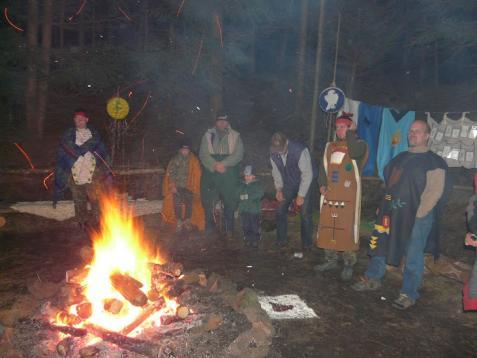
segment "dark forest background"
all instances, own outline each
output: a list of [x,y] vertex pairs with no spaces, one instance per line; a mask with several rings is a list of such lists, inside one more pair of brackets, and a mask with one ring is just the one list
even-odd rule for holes
[[[233,126],[241,132],[245,142],[248,161],[266,166],[267,143],[273,130],[283,130],[293,137],[309,142],[314,88],[322,90],[332,83],[336,57],[336,85],[344,90],[348,97],[373,104],[423,111],[477,111],[477,70],[477,2],[465,0],[202,0],[12,0],[2,2],[3,18],[0,25],[0,155],[1,167],[25,167],[25,162],[12,143],[21,143],[37,166],[52,166],[59,135],[71,122],[73,109],[81,106],[88,111],[93,123],[111,143],[112,122],[105,110],[107,100],[118,93],[129,101],[131,110],[128,120],[145,108],[129,127],[123,146],[124,155],[115,163],[126,165],[164,165],[175,148],[176,130],[186,133],[197,149],[203,131],[212,125],[217,111],[227,112]],[[326,140],[325,115],[319,111],[313,145],[317,156]]]

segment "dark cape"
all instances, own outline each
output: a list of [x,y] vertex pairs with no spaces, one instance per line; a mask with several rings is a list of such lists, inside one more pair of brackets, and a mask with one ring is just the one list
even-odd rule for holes
[[55,203],[63,197],[64,192],[68,185],[68,181],[71,174],[71,169],[79,156],[83,155],[89,151],[95,156],[97,164],[95,170],[103,170],[102,179],[110,184],[112,175],[106,147],[102,141],[98,131],[93,128],[88,126],[93,137],[80,146],[76,145],[76,128],[72,127],[66,130],[62,137],[57,156],[55,171],[55,181],[53,202]]
[[398,266],[405,254],[415,220],[421,197],[426,185],[426,173],[439,168],[445,170],[445,182],[444,191],[440,199],[432,211],[432,215],[434,215],[433,226],[429,235],[425,251],[433,254],[436,259],[439,254],[439,218],[448,199],[451,189],[451,183],[449,179],[447,163],[440,157],[431,151],[423,153],[412,153],[407,151],[401,153],[388,163],[384,170],[385,188],[385,194],[380,206],[374,231],[371,236],[369,254],[373,256],[385,256],[388,264]]

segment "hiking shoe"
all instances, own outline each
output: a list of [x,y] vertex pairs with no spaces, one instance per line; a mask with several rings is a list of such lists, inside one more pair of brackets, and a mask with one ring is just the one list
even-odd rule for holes
[[188,232],[191,232],[193,228],[191,223],[190,220],[191,219],[186,219],[183,224],[184,229]]
[[368,278],[366,277],[362,277],[359,282],[357,282],[351,286],[352,289],[356,291],[373,291],[379,289],[382,285],[381,281],[377,279]]
[[313,268],[315,272],[324,272],[337,269],[338,267],[338,262],[334,260],[330,260],[322,264],[317,265]]
[[398,298],[397,299],[393,301],[392,306],[397,309],[401,310],[405,310],[414,305],[415,304],[415,300],[410,297],[406,294],[400,293]]
[[341,273],[341,277],[340,275],[342,281],[349,281],[352,279],[353,273],[353,266],[347,265],[345,265]]

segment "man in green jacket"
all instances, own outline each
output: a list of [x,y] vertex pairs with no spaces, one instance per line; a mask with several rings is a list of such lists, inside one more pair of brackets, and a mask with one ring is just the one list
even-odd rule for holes
[[215,126],[207,130],[202,139],[199,154],[200,161],[204,168],[201,180],[201,195],[203,207],[205,212],[206,228],[206,235],[212,234],[215,229],[214,214],[214,205],[221,198],[224,206],[224,218],[223,227],[227,238],[231,239],[233,235],[234,223],[234,213],[237,207],[238,199],[237,195],[240,182],[239,169],[239,165],[242,160],[244,151],[243,144],[239,133],[231,128],[229,120],[226,115],[219,115],[216,119]]

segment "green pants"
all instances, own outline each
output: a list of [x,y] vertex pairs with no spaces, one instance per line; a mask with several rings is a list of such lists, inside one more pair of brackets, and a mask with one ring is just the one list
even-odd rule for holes
[[205,214],[206,226],[206,230],[211,230],[215,225],[213,213],[215,204],[220,198],[223,202],[224,208],[224,224],[225,231],[229,232],[233,231],[234,223],[234,213],[238,205],[238,189],[240,184],[239,171],[239,166],[228,167],[226,172],[222,174],[215,172],[211,172],[206,169],[203,170],[201,181],[201,199]]
[[[353,266],[356,264],[357,260],[357,252],[355,251],[343,251],[342,253],[343,261],[345,266]],[[330,261],[338,261],[338,253],[340,252],[333,250],[325,249],[325,259],[327,262]]]

